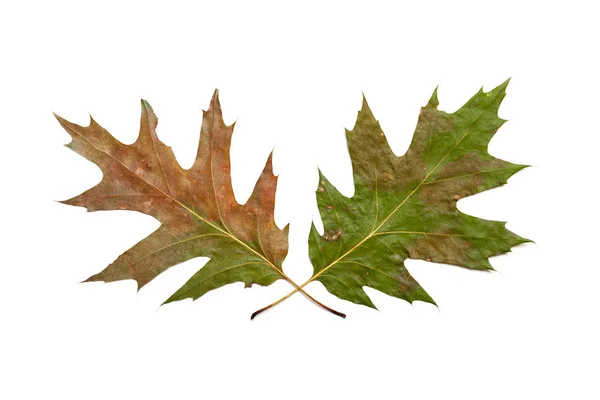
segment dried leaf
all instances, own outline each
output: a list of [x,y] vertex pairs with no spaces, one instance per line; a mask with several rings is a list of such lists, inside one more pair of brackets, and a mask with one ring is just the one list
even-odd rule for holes
[[149,104],[142,100],[141,128],[137,140],[131,145],[122,144],[92,119],[88,127],[81,127],[56,116],[60,123],[73,138],[68,147],[98,165],[103,173],[102,182],[64,204],[86,207],[88,211],[107,210],[127,210],[138,211],[152,216],[161,222],[161,226],[150,235],[125,252],[101,272],[86,280],[109,282],[134,278],[140,288],[170,267],[196,257],[211,257],[210,261],[194,275],[167,302],[189,298],[196,299],[209,291],[234,282],[244,282],[246,287],[256,284],[267,286],[279,279],[287,279],[280,269],[288,249],[288,227],[281,231],[275,224],[273,212],[277,179],[272,172],[271,155],[250,198],[244,206],[235,201],[231,183],[229,150],[234,126],[224,125],[217,90],[208,109],[203,115],[199,147],[195,162],[188,171],[180,167],[170,147],[163,144],[156,135],[157,118]]

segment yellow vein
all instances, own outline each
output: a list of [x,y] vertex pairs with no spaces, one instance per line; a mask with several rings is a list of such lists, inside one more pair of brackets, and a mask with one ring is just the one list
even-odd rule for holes
[[345,260],[347,261],[342,261],[338,262],[341,264],[346,263],[352,263],[363,266],[364,267],[369,269],[380,273],[387,276],[392,279],[395,280],[396,278],[392,276],[387,273],[376,268],[370,266],[366,264],[352,260]]
[[257,216],[257,225],[256,223],[257,229],[257,235],[259,246],[262,252],[268,257],[268,255],[266,251],[264,249],[262,245],[261,238],[260,225]]
[[[342,230],[341,229],[341,221],[340,223],[339,215],[337,209],[337,204],[334,204],[334,202],[330,194],[328,189],[326,188],[324,183],[322,183],[322,186],[330,201],[332,207],[335,214],[338,228],[338,231]],[[343,247],[343,238],[341,235],[340,238],[338,252],[335,257],[338,257]]]
[[221,214],[220,205],[216,190],[213,169],[213,156],[212,151],[213,141],[213,137],[215,126],[215,112],[213,109],[212,116],[212,124],[210,134],[210,139],[209,141],[210,145],[210,149],[209,153],[210,161],[209,165],[211,178],[211,182],[214,194],[218,214],[221,222],[227,231],[231,234],[231,232],[225,223],[223,219]]
[[372,233],[374,232],[376,223],[377,223],[378,217],[379,208],[378,193],[378,177],[377,168],[374,168],[375,178],[375,200],[376,212],[371,232]]
[[376,236],[392,234],[409,234],[432,235],[438,236],[459,237],[476,238],[485,239],[504,239],[500,237],[484,236],[469,235],[461,234],[451,234],[436,232],[432,232],[410,231],[386,231],[382,232],[377,232],[372,235]]
[[[317,245],[317,249],[318,248],[323,260],[323,265],[324,267],[327,261],[324,253],[322,247]],[[319,236],[316,230],[315,231],[314,228],[312,229],[311,230],[314,237],[315,235],[318,241],[319,237]]]
[[173,195],[168,181],[167,176],[164,170],[161,158],[157,150],[155,140],[156,132],[153,136],[151,129],[150,131],[150,123],[147,112],[146,113],[146,118],[148,125],[149,132],[154,151],[160,167],[167,190],[170,195]]
[[259,281],[260,281],[265,278],[272,275],[280,275],[276,272],[273,272],[269,273],[260,277],[260,278],[254,280],[255,282],[256,283],[260,285]]
[[473,259],[474,257],[461,247],[459,244],[453,236],[451,236],[451,238],[454,243],[459,249],[460,250],[466,255],[470,258]]
[[214,276],[225,272],[232,269],[238,268],[245,265],[254,264],[266,264],[262,261],[254,261],[250,262],[247,262],[239,264],[223,269],[203,278],[201,281],[195,283],[189,288],[185,290],[175,297],[177,299],[181,299],[183,295],[187,293],[193,289],[206,281]]
[[[349,286],[348,285],[347,283],[340,279],[332,275],[324,275],[323,278],[329,278],[334,279],[355,293],[360,293],[360,292],[354,288]],[[362,296],[364,295],[360,294],[360,297],[364,297]],[[360,290],[363,292],[364,292],[362,289]]]
[[230,237],[222,234],[203,234],[201,235],[195,236],[184,240],[180,240],[173,235],[174,238],[178,240],[178,241],[162,247],[151,252],[145,254],[141,257],[130,263],[107,274],[101,274],[102,277],[109,276],[128,268],[136,264],[142,260],[150,256],[160,252],[171,247],[185,243],[185,242],[201,238],[207,236],[213,236]]
[[436,180],[423,183],[423,185],[428,185],[444,181],[459,179],[463,178],[477,175],[482,174],[492,173],[495,172],[504,171],[517,170],[521,168],[517,167],[514,167],[510,168],[502,168],[483,171],[467,174],[451,177]]
[[122,194],[114,194],[108,193],[104,195],[88,196],[85,197],[88,199],[93,199],[115,197],[130,197],[137,196],[156,197],[163,197],[159,195],[154,195],[142,193]]

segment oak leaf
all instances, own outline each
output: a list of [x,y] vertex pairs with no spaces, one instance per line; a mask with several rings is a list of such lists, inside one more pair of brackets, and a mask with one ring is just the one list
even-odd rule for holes
[[235,200],[231,184],[229,152],[233,128],[224,123],[216,90],[208,109],[204,112],[197,156],[193,166],[187,170],[180,167],[171,149],[160,141],[156,134],[157,118],[149,104],[143,100],[139,136],[131,146],[121,143],[91,118],[90,126],[82,127],[56,116],[60,123],[73,139],[66,146],[98,165],[103,173],[103,179],[98,185],[63,203],[70,205],[86,207],[88,211],[107,210],[131,210],[154,216],[161,224],[158,229],[128,250],[102,271],[86,280],[107,282],[131,279],[136,280],[139,289],[170,267],[196,257],[210,257],[209,261],[165,302],[190,298],[195,299],[212,290],[233,282],[243,282],[246,287],[256,284],[267,286],[279,279],[289,280],[282,271],[281,266],[288,250],[288,225],[282,231],[274,223],[274,204],[277,179],[272,172],[272,160],[270,156],[250,198],[245,205],[239,205]]

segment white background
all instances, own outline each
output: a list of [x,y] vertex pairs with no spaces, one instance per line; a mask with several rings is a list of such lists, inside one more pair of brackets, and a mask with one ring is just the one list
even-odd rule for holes
[[[380,399],[384,398],[465,399],[599,399],[598,204],[599,107],[598,14],[591,2],[500,2],[496,4],[414,1],[404,4],[368,2],[194,2],[189,4],[144,2],[6,2],[0,6],[0,98],[2,251],[0,285],[0,397],[4,399],[312,399]],[[91,212],[53,202],[76,195],[100,181],[100,169],[63,146],[69,139],[51,112],[87,126],[89,113],[120,140],[131,144],[138,133],[141,97],[150,101],[159,117],[159,137],[173,147],[182,166],[192,165],[202,113],[218,86],[227,124],[237,121],[232,148],[234,190],[240,203],[247,199],[271,149],[275,148],[275,169],[280,176],[275,213],[279,226],[291,223],[290,248],[284,271],[301,283],[312,274],[305,240],[316,206],[317,164],[342,192],[351,196],[353,188],[343,129],[352,127],[364,93],[397,155],[404,153],[410,141],[419,110],[439,83],[440,109],[453,112],[483,85],[486,91],[513,76],[499,116],[509,119],[489,145],[492,155],[517,163],[534,165],[509,180],[509,185],[459,202],[460,210],[485,218],[508,221],[508,228],[537,242],[492,260],[496,274],[409,260],[408,269],[440,305],[410,304],[367,288],[380,312],[336,299],[317,282],[308,287],[309,293],[348,315],[346,321],[322,311],[298,294],[250,323],[249,314],[290,291],[286,282],[244,290],[240,282],[212,292],[198,300],[157,307],[207,261],[199,258],[170,269],[137,294],[134,282],[79,284],[159,226],[151,217],[126,211]]]

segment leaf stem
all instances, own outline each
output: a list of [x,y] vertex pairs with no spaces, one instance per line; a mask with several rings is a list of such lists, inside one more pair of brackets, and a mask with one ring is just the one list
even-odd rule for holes
[[[301,289],[298,288],[296,289],[285,296],[267,306],[264,307],[258,310],[253,313],[252,314],[250,319],[252,320],[257,316],[263,312],[269,309],[290,297],[296,293]],[[347,316],[344,314],[340,315],[344,318]],[[339,315],[335,311],[334,314]]]
[[250,319],[253,320],[256,316],[285,300],[293,295],[299,291],[303,294],[314,303],[324,309],[341,318],[346,318],[346,314],[335,310],[325,305],[314,298],[305,291],[303,289],[304,286],[310,282],[307,282],[301,286],[298,286],[295,282],[290,279],[286,277],[291,284],[295,286],[295,290],[291,292],[277,301],[271,304],[256,311],[252,314]]

